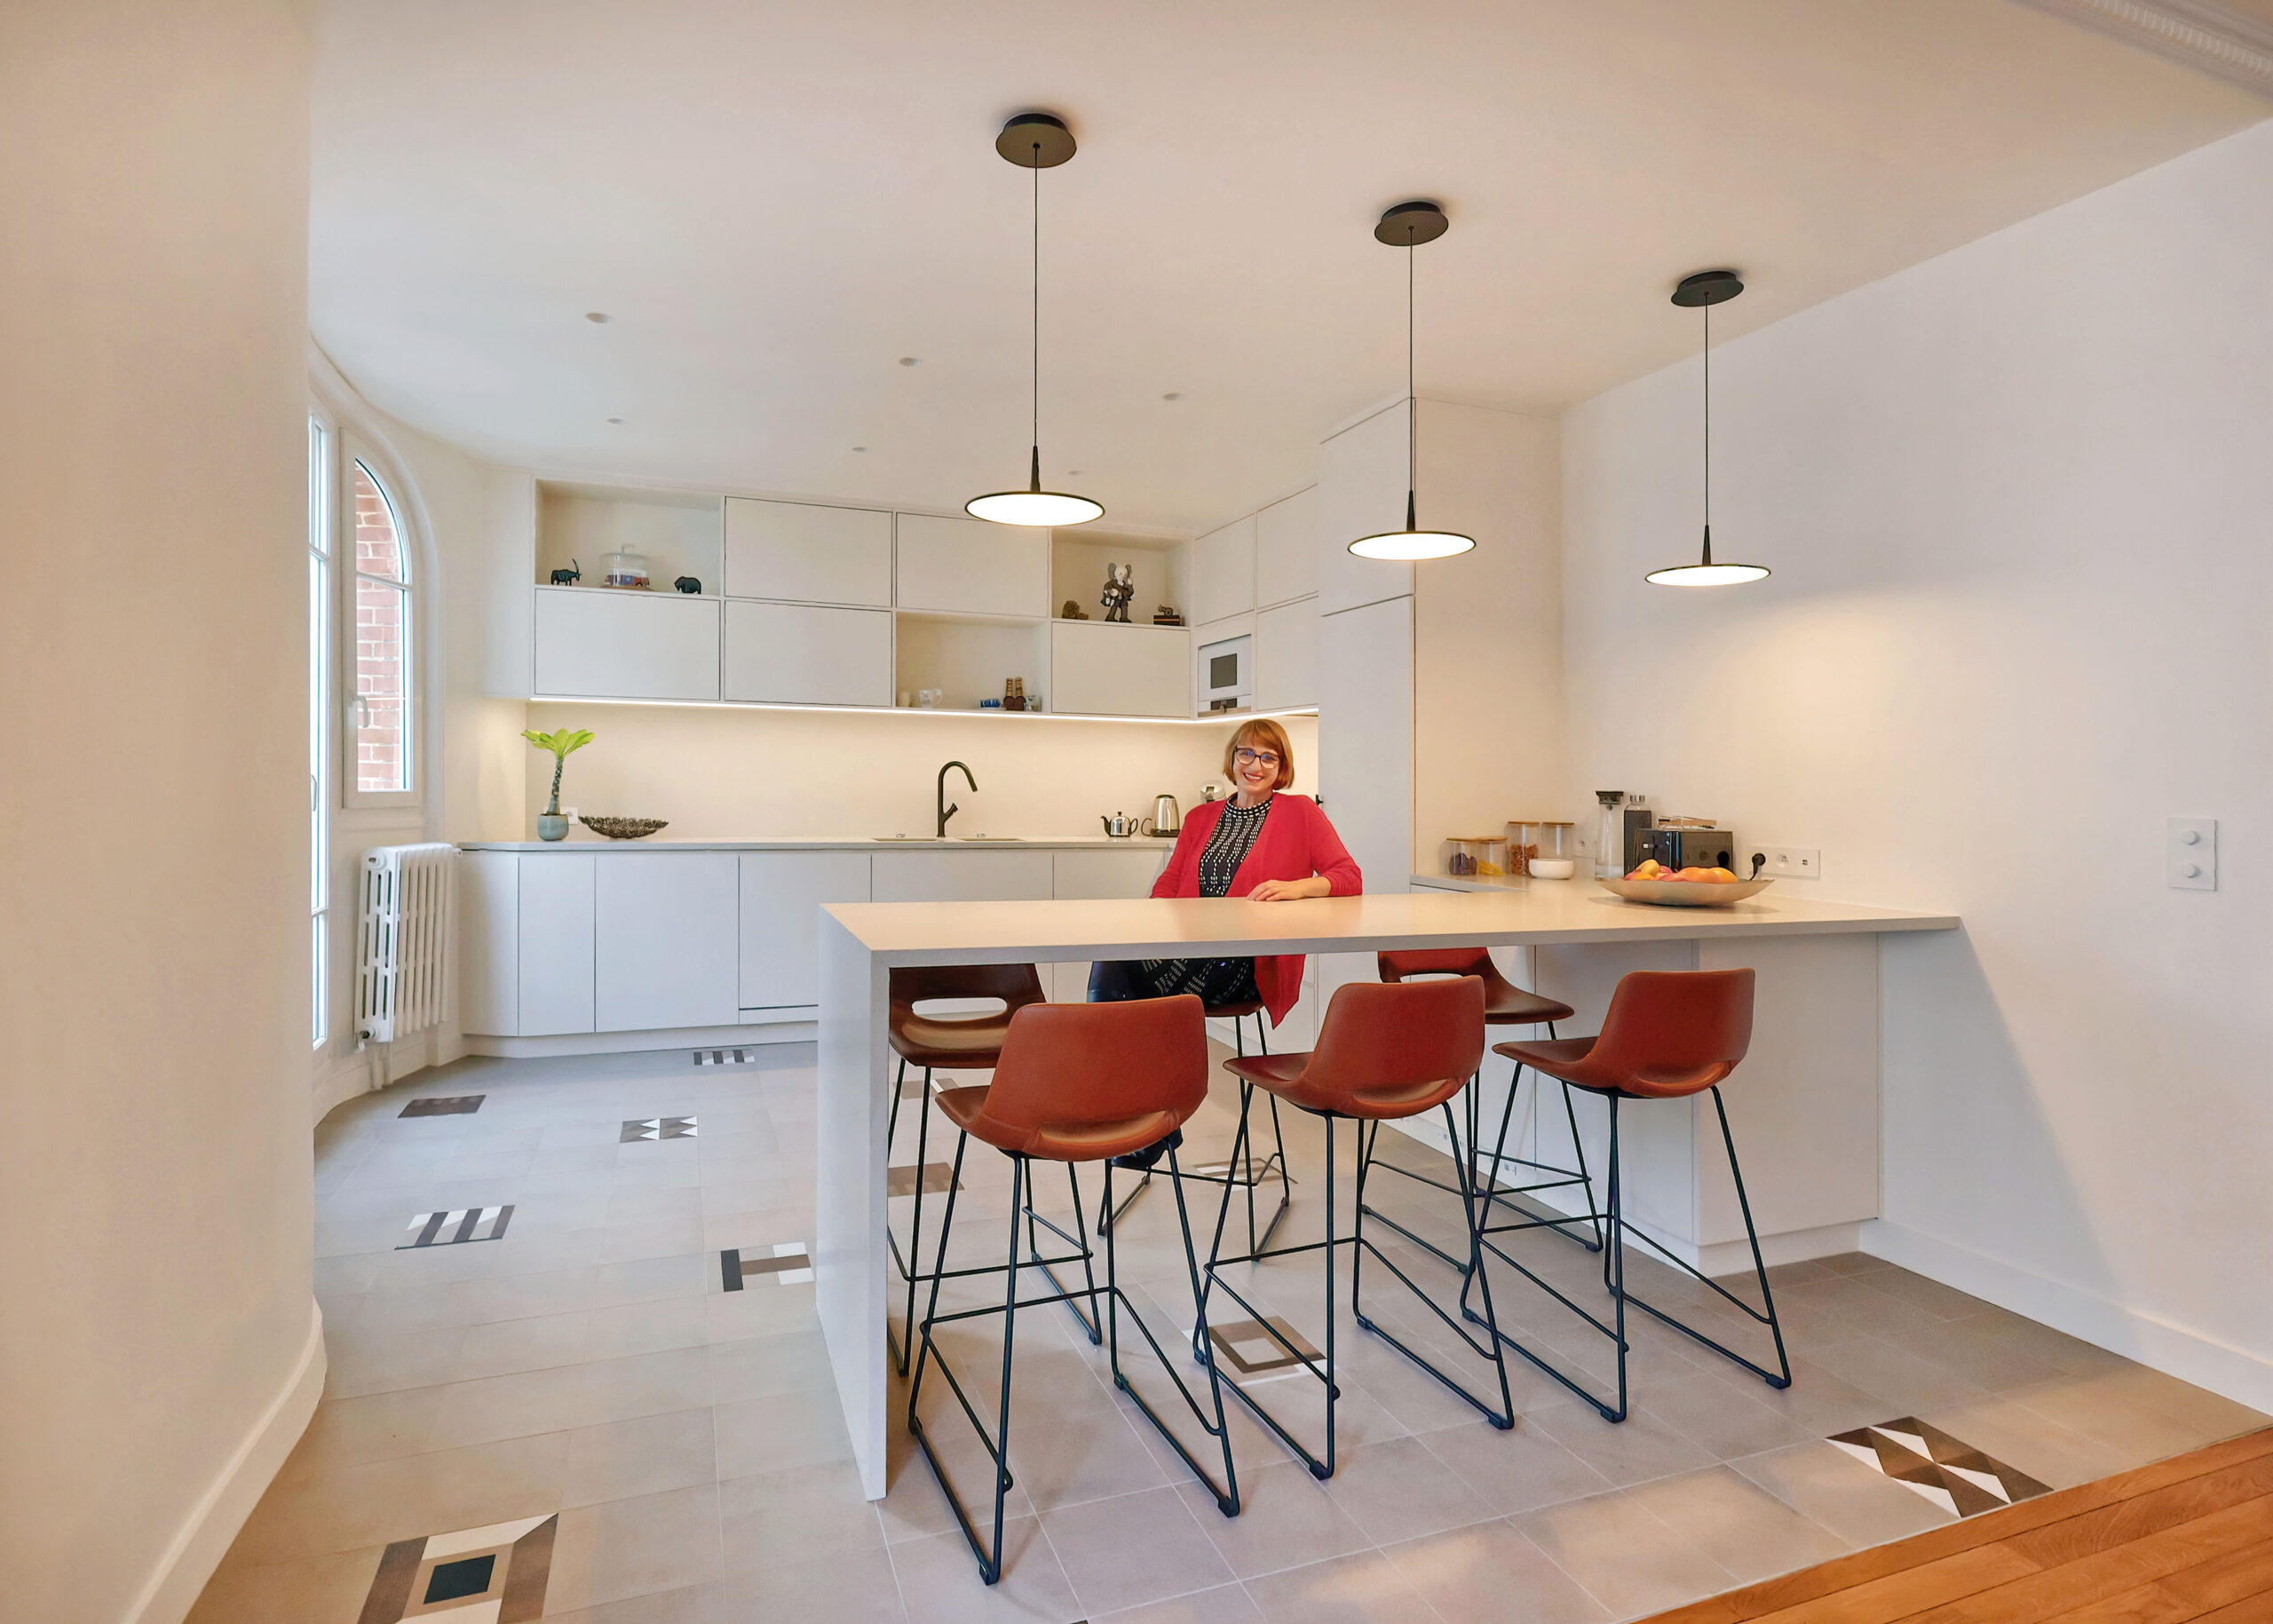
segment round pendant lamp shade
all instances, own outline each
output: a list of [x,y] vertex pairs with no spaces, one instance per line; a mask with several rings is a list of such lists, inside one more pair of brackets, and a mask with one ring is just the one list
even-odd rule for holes
[[1683,587],[1715,587],[1748,583],[1767,578],[1772,573],[1764,566],[1715,562],[1713,557],[1710,529],[1710,435],[1709,308],[1733,298],[1743,291],[1744,284],[1733,270],[1715,270],[1691,273],[1678,284],[1670,300],[1676,306],[1699,309],[1704,321],[1704,496],[1705,518],[1700,559],[1696,563],[1665,567],[1646,573],[1644,580],[1652,584]]
[[1377,242],[1406,250],[1408,265],[1408,498],[1404,528],[1361,537],[1348,543],[1348,551],[1358,557],[1390,561],[1418,561],[1452,557],[1475,549],[1475,539],[1459,533],[1422,529],[1417,526],[1414,494],[1417,434],[1417,401],[1414,388],[1414,275],[1412,249],[1444,235],[1449,222],[1440,205],[1430,201],[1414,199],[1387,210],[1374,229]]
[[983,520],[1011,526],[1066,527],[1089,522],[1104,515],[1103,504],[1081,495],[1044,490],[1041,487],[1039,450],[1039,178],[1040,170],[1069,162],[1078,147],[1063,120],[1046,113],[1026,113],[1010,119],[995,140],[996,151],[1007,161],[1034,171],[1033,245],[1032,406],[1029,487],[985,494],[965,503],[966,512]]

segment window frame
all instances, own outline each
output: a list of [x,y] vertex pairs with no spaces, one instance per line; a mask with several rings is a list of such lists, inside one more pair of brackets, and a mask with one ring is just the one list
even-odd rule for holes
[[[338,741],[337,805],[352,810],[421,808],[424,800],[426,734],[423,660],[427,616],[422,612],[420,551],[402,481],[376,447],[351,430],[340,432],[333,461],[331,495],[342,540],[334,546],[336,597]],[[402,763],[408,787],[400,789],[375,790],[361,788],[357,733],[361,701],[346,677],[356,669],[357,588],[365,580],[384,583],[401,595]],[[359,465],[369,477],[393,519],[400,579],[367,575],[352,558],[340,559],[341,544],[349,543],[352,469]]]
[[336,416],[317,399],[311,397],[307,411],[309,492],[306,545],[311,577],[307,635],[310,769],[310,876],[312,1053],[322,1055],[330,1039],[330,946],[336,763],[334,729],[337,574],[339,428]]

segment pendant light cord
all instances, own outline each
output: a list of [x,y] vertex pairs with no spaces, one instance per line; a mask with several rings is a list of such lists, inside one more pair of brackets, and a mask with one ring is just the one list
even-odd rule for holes
[[1041,149],[1038,140],[1033,147],[1035,162],[1033,167],[1032,323],[1031,344],[1032,367],[1030,431],[1032,445],[1031,489],[1038,492],[1041,488],[1039,475],[1038,438],[1039,358],[1039,184]]
[[1414,266],[1413,226],[1407,225],[1408,291],[1408,498],[1406,529],[1408,534],[1416,531],[1415,489],[1417,482],[1417,399],[1414,383]]
[[1704,562],[1710,564],[1710,305],[1700,306],[1703,320],[1704,339],[1703,360],[1704,376],[1703,448],[1704,456]]

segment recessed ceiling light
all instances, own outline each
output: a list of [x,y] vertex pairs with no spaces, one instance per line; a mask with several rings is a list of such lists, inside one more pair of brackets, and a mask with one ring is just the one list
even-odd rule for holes
[[899,364],[904,368],[913,368],[920,365],[920,358],[910,356],[903,356],[899,359]]
[[1081,475],[1084,471],[1082,469],[1070,469],[1067,471],[1069,477],[1077,477]]
[[595,324],[606,324],[612,320],[606,313],[598,311],[585,312],[585,320]]
[[1163,394],[1161,398],[1164,401],[1172,402],[1180,401],[1184,397],[1181,392],[1171,392]]
[[606,420],[609,424],[621,424],[623,420],[619,416],[611,416]]
[[869,449],[867,446],[855,446],[850,448],[855,453],[865,453]]

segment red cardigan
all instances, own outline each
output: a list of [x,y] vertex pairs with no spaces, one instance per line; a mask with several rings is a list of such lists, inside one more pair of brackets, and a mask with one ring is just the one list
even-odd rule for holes
[[[1233,877],[1226,895],[1241,899],[1265,880],[1299,881],[1319,875],[1328,878],[1333,896],[1357,895],[1362,891],[1362,874],[1321,809],[1308,796],[1281,792],[1274,794],[1260,833]],[[1199,859],[1227,803],[1211,802],[1197,806],[1184,821],[1170,859],[1151,890],[1152,898],[1198,898]],[[1255,961],[1256,986],[1276,1026],[1299,997],[1304,960],[1303,955],[1285,955]]]

